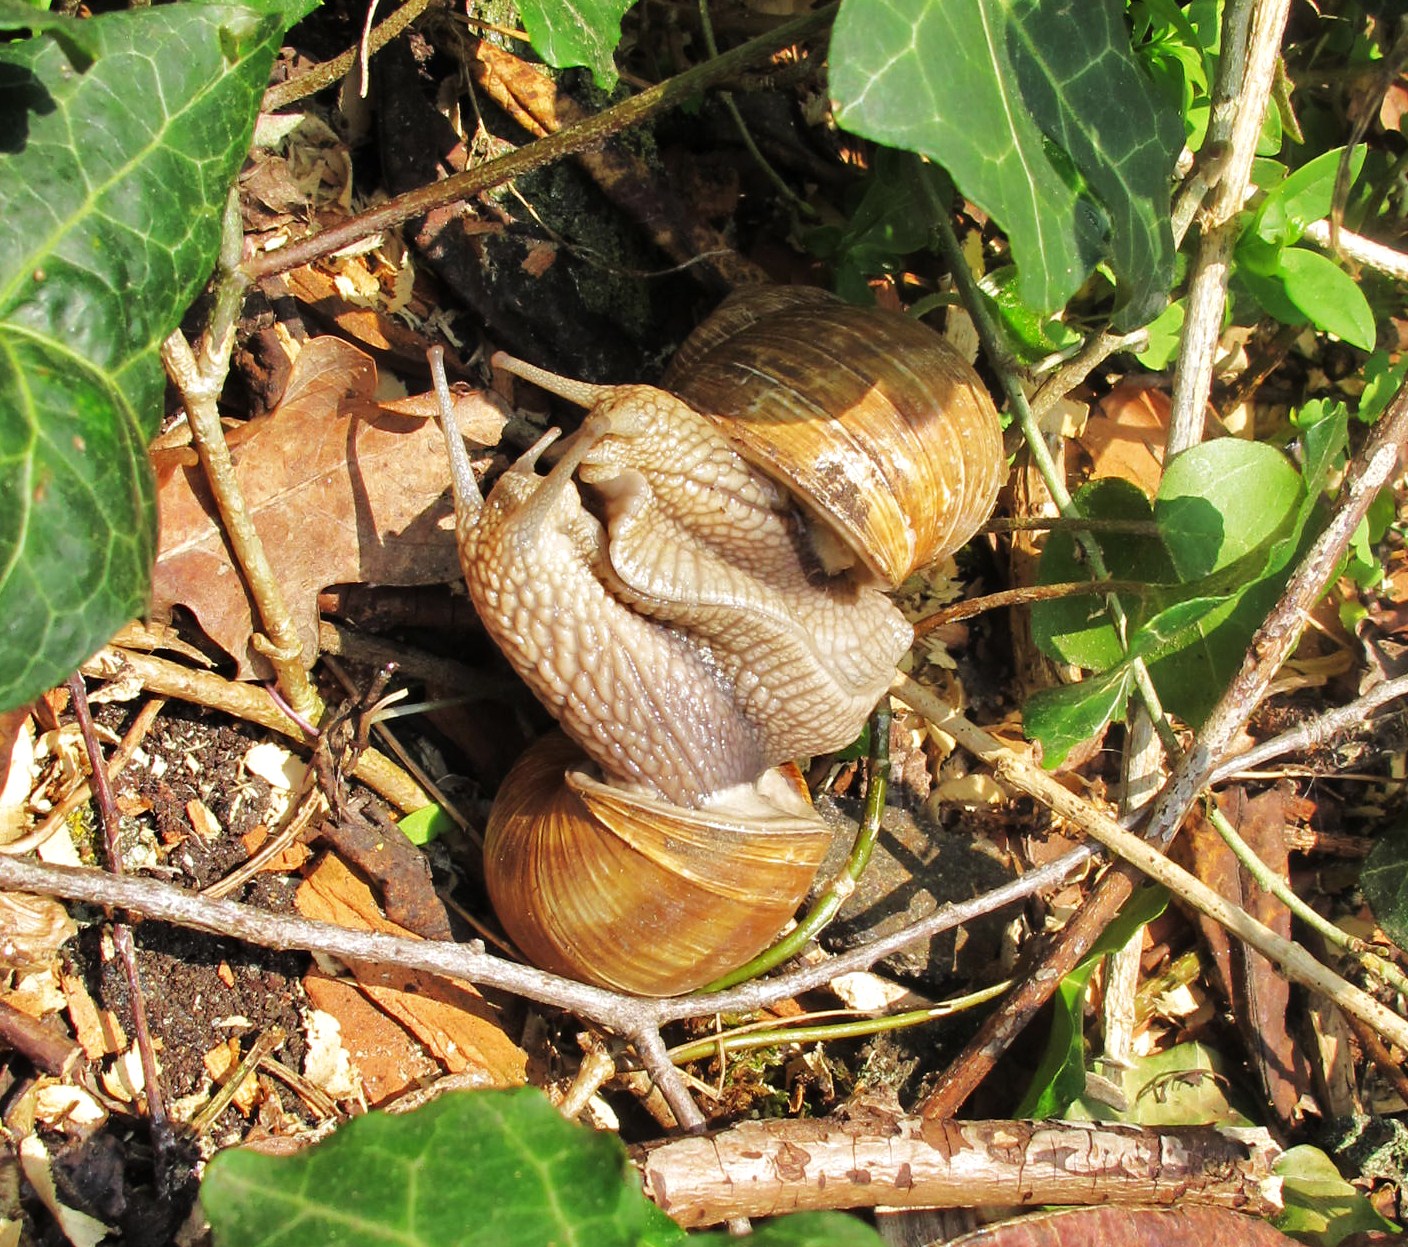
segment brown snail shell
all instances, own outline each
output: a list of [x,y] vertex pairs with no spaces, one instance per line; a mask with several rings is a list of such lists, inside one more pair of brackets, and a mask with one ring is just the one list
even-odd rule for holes
[[[786,487],[812,518],[831,530],[882,581],[891,585],[964,545],[990,513],[1006,470],[999,417],[980,378],[952,345],[928,327],[899,313],[850,305],[816,288],[757,286],[733,294],[681,347],[665,376],[663,385],[718,422],[749,462]],[[828,567],[846,562],[822,548]]]
[[[470,592],[488,631],[577,745],[553,737],[533,748],[507,776],[489,820],[485,876],[499,920],[522,952],[540,967],[616,989],[655,996],[689,991],[746,962],[771,942],[807,894],[832,834],[768,766],[854,737],[912,639],[909,626],[874,584],[894,583],[966,542],[991,509],[1005,467],[998,415],[975,373],[937,333],[896,313],[851,307],[818,290],[762,288],[735,295],[684,345],[665,382],[684,401],[646,386],[588,386],[503,360],[504,366],[591,410],[547,476],[538,476],[536,446],[480,501],[461,443],[451,437],[460,546]],[[809,544],[793,503],[840,535]],[[583,769],[583,751],[595,761],[600,779]]]
[[774,770],[760,782],[761,791],[732,792],[703,808],[687,809],[595,779],[580,769],[585,760],[579,748],[555,734],[536,743],[510,771],[495,802],[486,835],[486,876],[494,907],[506,931],[530,962],[553,972],[635,994],[662,996],[691,991],[753,957],[770,943],[802,902],[830,843],[831,834],[799,792]]

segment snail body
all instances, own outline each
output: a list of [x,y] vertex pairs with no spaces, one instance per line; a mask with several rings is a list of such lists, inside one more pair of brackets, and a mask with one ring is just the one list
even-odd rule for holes
[[[624,990],[663,995],[694,988],[756,955],[790,917],[814,878],[832,834],[773,768],[798,757],[833,750],[854,740],[912,640],[912,630],[879,587],[966,541],[992,506],[1003,460],[996,414],[975,376],[931,330],[813,293],[772,290],[729,301],[685,346],[666,380],[677,394],[644,386],[595,386],[558,378],[502,356],[495,363],[589,409],[546,476],[535,467],[547,438],[504,474],[482,504],[459,438],[450,437],[460,551],[470,593],[487,630],[585,757],[571,762],[557,745],[536,748],[504,780],[486,839],[486,875],[499,919],[521,950],[541,966]],[[856,347],[865,375],[846,359],[782,379],[756,357],[781,319],[796,336],[799,316],[812,343],[833,333]],[[905,489],[916,479],[945,515],[912,519],[913,501],[872,500],[888,474]],[[876,467],[874,420],[888,406],[897,463]],[[841,537],[865,532],[866,513],[878,518],[878,548],[839,554]],[[879,372],[877,339],[896,338],[903,358]],[[846,514],[820,538],[816,510],[839,504]],[[929,405],[920,415],[897,408],[891,395]],[[911,399],[919,370],[930,373],[930,391]],[[800,500],[789,484],[809,475],[817,480]],[[839,378],[839,407],[826,405],[832,378]]]

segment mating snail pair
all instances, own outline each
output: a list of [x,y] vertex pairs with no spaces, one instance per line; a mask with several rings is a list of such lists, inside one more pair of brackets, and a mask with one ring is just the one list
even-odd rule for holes
[[635,993],[662,995],[690,990],[749,960],[775,936],[807,893],[832,836],[779,765],[849,744],[889,684],[913,632],[882,590],[966,542],[992,508],[1004,465],[997,415],[976,374],[939,335],[898,314],[848,306],[815,289],[769,288],[733,296],[684,343],[660,389],[570,382],[501,356],[495,363],[589,410],[545,476],[535,466],[552,434],[519,459],[482,502],[459,436],[450,436],[459,547],[469,591],[486,629],[567,734],[538,743],[505,778],[486,835],[486,879],[500,921],[525,956],[546,969]]

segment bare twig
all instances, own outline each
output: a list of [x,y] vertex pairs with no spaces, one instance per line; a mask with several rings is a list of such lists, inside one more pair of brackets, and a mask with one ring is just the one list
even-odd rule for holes
[[251,593],[271,646],[264,650],[292,707],[307,720],[319,718],[319,700],[301,660],[302,644],[243,497],[219,417],[217,400],[224,383],[224,369],[215,376],[200,366],[179,329],[163,343],[162,356],[168,372],[179,391],[188,414],[195,445],[239,569]]
[[[129,1002],[132,1013],[134,1040],[142,1067],[147,1108],[158,1152],[167,1152],[170,1141],[169,1124],[159,1081],[155,1054],[146,1015],[145,1002],[130,925],[124,918],[114,918],[112,925],[113,941],[127,981]],[[90,765],[91,781],[103,834],[109,870],[120,876],[124,871],[120,841],[120,821],[105,761],[92,719],[82,676],[75,673],[68,682],[73,712],[80,728]]]
[[[1347,258],[1378,271],[1399,281],[1408,281],[1408,255],[1351,231],[1342,228],[1337,232],[1338,251]],[[1332,226],[1330,221],[1323,220],[1309,223],[1303,235],[1317,245],[1328,249],[1332,247]]]
[[248,260],[243,268],[253,282],[308,263],[436,208],[470,198],[573,153],[592,146],[671,107],[697,97],[703,91],[772,56],[777,50],[811,37],[829,26],[837,6],[833,3],[787,23],[587,119],[494,160],[388,200],[368,212],[279,249]]
[[1216,785],[1236,774],[1263,766],[1268,762],[1290,754],[1307,751],[1327,744],[1349,729],[1363,726],[1379,708],[1408,695],[1408,675],[1380,684],[1348,704],[1325,712],[1220,763],[1208,777],[1208,784]]
[[398,9],[367,33],[359,43],[333,58],[294,78],[269,88],[265,93],[261,105],[261,112],[273,112],[310,95],[341,80],[364,54],[374,54],[394,38],[431,5],[432,0],[407,0]]
[[1307,613],[1324,594],[1348,544],[1373,499],[1392,476],[1408,433],[1408,386],[1401,387],[1361,451],[1352,460],[1330,521],[1294,572],[1281,597],[1252,640],[1241,667],[1199,731],[1193,745],[1175,769],[1156,804],[1146,833],[1157,844],[1168,843],[1217,765],[1222,761],[1298,640]]
[[[1172,455],[1200,442],[1230,273],[1230,257],[1241,227],[1238,218],[1248,186],[1252,164],[1280,54],[1281,40],[1290,6],[1289,0],[1239,0],[1227,6],[1213,113],[1208,142],[1215,145],[1227,140],[1228,148],[1218,181],[1208,200],[1187,299],[1187,312],[1174,382],[1168,449]],[[1245,42],[1241,36],[1242,22],[1248,22]]]
[[1270,1169],[1279,1151],[1265,1131],[1191,1127],[1157,1130],[1112,1123],[969,1121],[938,1122],[888,1116],[847,1121],[754,1120],[698,1139],[666,1139],[634,1149],[649,1195],[685,1228],[715,1223],[733,1215],[759,1216],[829,1208],[1122,1203],[1215,1205],[1268,1215],[1279,1211],[1278,1184]]

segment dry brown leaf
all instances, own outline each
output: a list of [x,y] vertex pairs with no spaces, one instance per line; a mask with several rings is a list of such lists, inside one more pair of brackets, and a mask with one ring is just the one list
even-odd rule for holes
[[[485,1071],[488,1083],[499,1086],[520,1086],[526,1078],[526,1055],[502,1030],[494,1011],[469,984],[390,966],[354,963],[350,967],[362,991],[383,1010],[412,1032],[452,1074],[475,1068]],[[296,907],[303,916],[353,929],[371,930],[414,939],[414,935],[382,916],[367,885],[335,857],[329,854],[311,871],[296,893]]]
[[442,1071],[417,1040],[365,996],[353,980],[336,978],[314,968],[302,980],[312,1007],[334,1019],[340,1029],[342,1046],[350,1059],[352,1080],[360,1082],[364,1099],[370,1107],[376,1108],[419,1086],[432,1082]]
[[[1298,1123],[1302,1095],[1308,1092],[1310,1080],[1304,1054],[1288,1030],[1287,1011],[1290,1005],[1290,985],[1273,964],[1252,949],[1230,938],[1224,929],[1204,917],[1199,919],[1199,929],[1213,956],[1218,977],[1248,1051],[1250,1063],[1268,1103],[1284,1126]],[[1282,901],[1260,889],[1242,869],[1226,843],[1207,820],[1197,816],[1180,842],[1189,867],[1201,880],[1286,938],[1291,934],[1291,914]],[[1241,788],[1232,788],[1218,795],[1219,807],[1252,849],[1271,870],[1285,878],[1288,868],[1283,797],[1274,789],[1249,800]]]
[[1262,1220],[1220,1208],[1191,1206],[1177,1209],[1147,1209],[1112,1207],[1073,1209],[1018,1218],[983,1228],[950,1241],[949,1247],[1143,1247],[1222,1247],[1231,1242],[1243,1247],[1290,1247],[1295,1242]]
[[[450,581],[459,575],[452,530],[448,464],[438,423],[392,412],[374,403],[375,365],[364,353],[340,339],[320,338],[308,343],[296,362],[283,400],[273,413],[255,422],[235,452],[238,481],[310,660],[316,656],[316,594],[331,584],[422,585]],[[186,464],[188,451],[154,456],[158,474],[161,540],[153,587],[153,613],[163,622],[177,603],[189,607],[212,640],[237,660],[241,679],[268,672],[267,663],[252,647],[253,607],[232,561],[200,468]],[[504,421],[497,409],[477,394],[462,397],[456,412],[462,434],[476,443],[496,443]]]
[[1151,498],[1156,492],[1162,471],[1163,452],[1170,409],[1170,397],[1165,391],[1134,383],[1120,383],[1100,401],[1098,412],[1092,415],[1078,441],[1092,460],[1092,477],[1121,477],[1137,485]]

